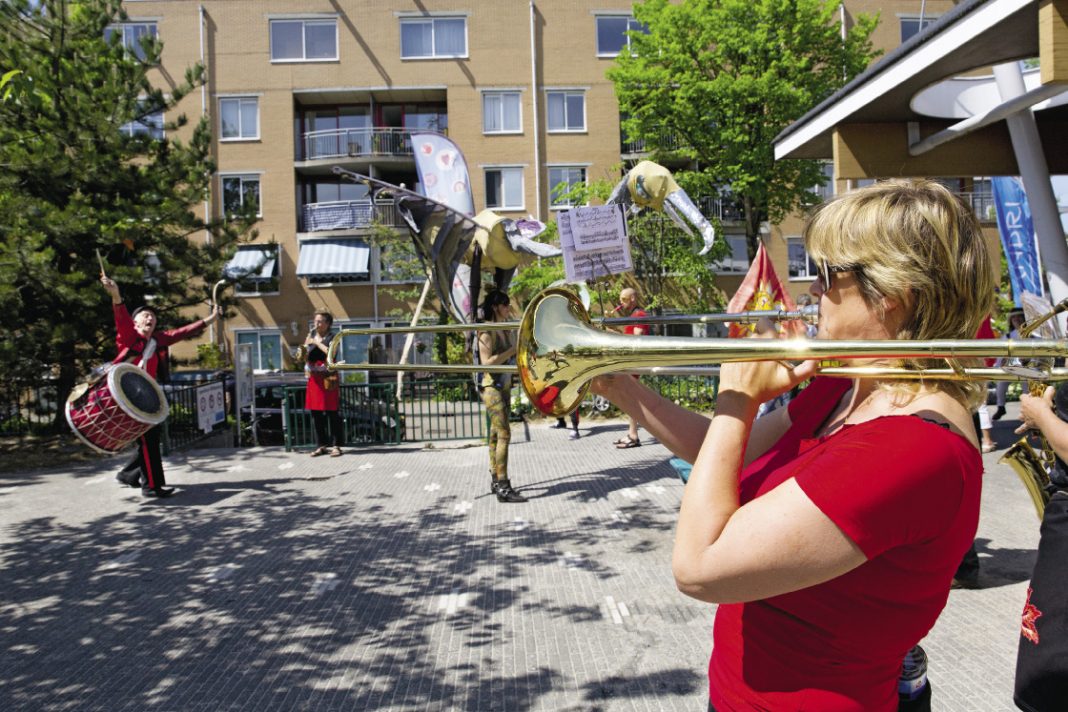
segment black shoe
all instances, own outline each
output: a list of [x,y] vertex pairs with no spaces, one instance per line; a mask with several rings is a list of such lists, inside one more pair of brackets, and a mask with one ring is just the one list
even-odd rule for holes
[[522,503],[527,502],[527,499],[513,489],[509,480],[506,478],[496,482],[494,488],[494,492],[499,502],[506,503]]
[[175,492],[175,488],[161,487],[155,488],[142,488],[142,495],[146,497],[165,498],[172,496]]
[[998,420],[1006,414],[1006,409],[999,405],[992,416],[992,420]]
[[116,481],[122,486],[134,488],[138,488],[141,487],[139,480],[134,480],[132,481],[124,478],[120,475],[116,475]]

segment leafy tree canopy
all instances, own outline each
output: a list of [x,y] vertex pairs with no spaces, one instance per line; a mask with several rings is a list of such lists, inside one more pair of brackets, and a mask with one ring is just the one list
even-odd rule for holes
[[127,19],[119,1],[0,0],[0,75],[8,79],[0,95],[0,326],[0,379],[7,380],[52,369],[59,374],[59,398],[64,398],[79,373],[114,354],[110,301],[99,283],[98,251],[131,307],[151,300],[165,323],[179,323],[178,309],[203,303],[235,242],[248,233],[256,206],[229,220],[203,219],[214,167],[210,157],[210,126],[206,117],[183,131],[188,119],[176,109],[181,99],[205,80],[202,66],[191,67],[180,82],[158,70],[161,43],[150,35],[124,47],[120,23]]
[[676,176],[689,188],[703,185],[708,191],[729,190],[744,207],[750,258],[755,255],[761,222],[779,222],[795,209],[819,202],[813,189],[824,182],[818,162],[799,160],[774,161],[772,140],[778,133],[860,72],[878,55],[869,41],[878,17],[858,15],[843,37],[836,3],[817,0],[646,0],[633,6],[634,17],[648,28],[648,34],[631,31],[631,52],[622,52],[607,75],[615,84],[626,136],[643,139],[658,153],[682,154],[696,162],[698,176]]

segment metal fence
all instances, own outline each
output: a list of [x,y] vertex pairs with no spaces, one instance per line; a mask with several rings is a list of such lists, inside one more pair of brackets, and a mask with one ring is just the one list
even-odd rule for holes
[[[197,389],[202,386],[222,383],[224,393],[229,393],[227,381],[221,377],[185,387],[165,386],[169,409],[169,415],[163,426],[161,441],[161,450],[165,455],[192,447],[233,427],[229,414],[223,422],[214,425],[210,431],[204,431],[199,427],[198,416]],[[225,413],[230,414],[230,409],[226,408]]]
[[[340,386],[339,399],[339,411],[344,432],[342,442],[348,446],[372,444],[396,444],[406,440],[406,426],[404,414],[400,410],[392,385],[387,384],[349,384]],[[317,443],[312,415],[305,407],[306,386],[302,385],[285,386],[282,415],[284,421],[286,450],[310,447]]]
[[29,382],[16,381],[0,384],[0,436],[22,436],[46,431],[52,426],[58,409],[57,390],[54,383],[48,381]]

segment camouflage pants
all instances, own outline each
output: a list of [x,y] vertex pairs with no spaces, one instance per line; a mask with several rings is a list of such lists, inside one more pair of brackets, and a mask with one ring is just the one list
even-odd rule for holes
[[490,419],[489,448],[489,462],[491,473],[498,479],[504,479],[508,477],[508,450],[510,439],[510,425],[509,421],[510,403],[510,389],[500,389],[491,386],[483,388],[482,398]]

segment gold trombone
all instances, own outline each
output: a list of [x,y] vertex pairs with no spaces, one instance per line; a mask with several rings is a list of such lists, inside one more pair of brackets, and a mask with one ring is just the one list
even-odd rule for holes
[[[556,288],[543,291],[532,300],[519,323],[516,366],[343,363],[335,359],[343,335],[355,333],[375,333],[375,330],[345,330],[335,336],[328,353],[328,368],[342,370],[399,370],[456,373],[518,373],[523,388],[533,405],[546,415],[563,416],[576,408],[582,401],[594,376],[635,369],[701,365],[760,360],[797,361],[811,359],[819,361],[880,358],[946,358],[949,368],[918,371],[871,367],[849,368],[836,363],[820,369],[820,373],[833,376],[954,380],[1029,380],[1045,382],[1068,379],[1066,369],[1052,369],[1041,365],[1017,367],[1013,370],[965,368],[955,359],[989,357],[1048,359],[1068,356],[1068,343],[1057,340],[948,340],[926,341],[885,340],[871,341],[716,339],[648,336],[637,338],[594,328],[585,308],[572,292]],[[486,324],[449,325],[452,331],[482,330]]]

